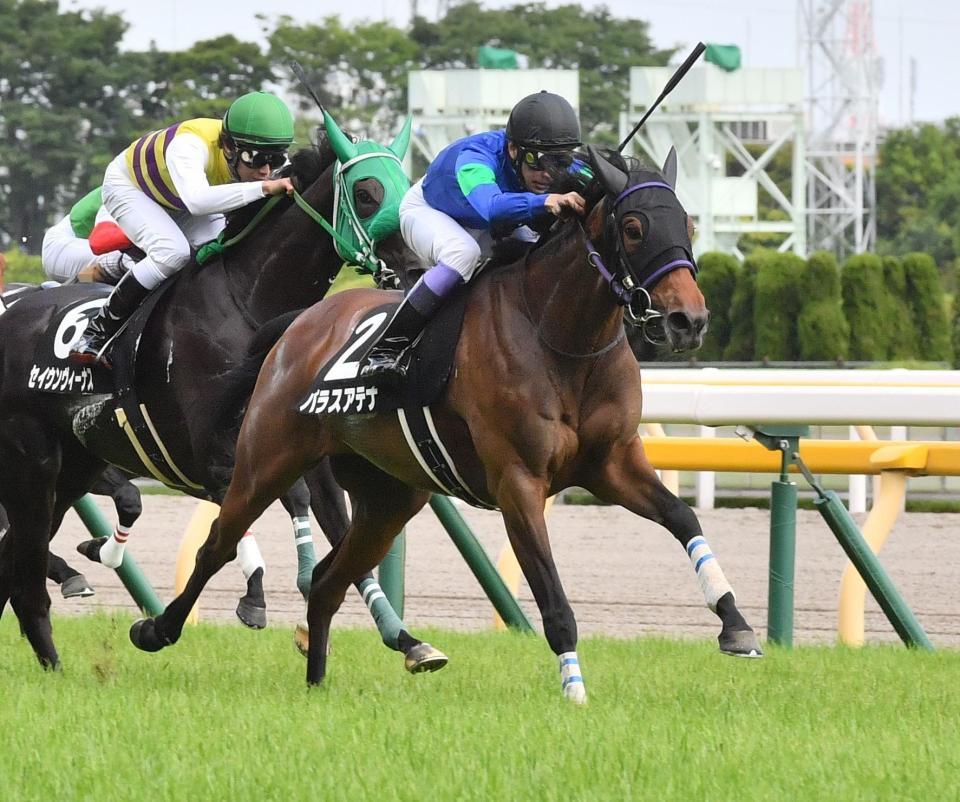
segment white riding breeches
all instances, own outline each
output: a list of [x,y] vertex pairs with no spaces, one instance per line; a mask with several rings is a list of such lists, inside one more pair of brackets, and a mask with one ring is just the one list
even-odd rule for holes
[[[118,251],[97,255],[91,251],[88,240],[77,236],[74,231],[68,214],[45,233],[41,252],[43,269],[48,278],[62,283],[76,278],[79,272],[93,263],[97,263],[107,276],[118,281],[129,268],[131,261]],[[96,223],[111,219],[102,206],[96,217]]]
[[[494,240],[489,230],[464,228],[453,218],[429,205],[423,196],[422,180],[414,184],[404,195],[399,210],[401,233],[405,242],[418,256],[426,269],[440,262],[454,269],[467,282],[472,278],[482,260],[490,256],[493,251]],[[510,237],[535,243],[539,235],[527,226],[520,226],[511,233]]]
[[400,229],[404,240],[428,268],[438,263],[447,265],[457,272],[465,282],[470,280],[483,256],[479,238],[484,232],[466,229],[448,215],[430,206],[424,198],[422,188],[422,181],[417,181],[405,194],[399,207]]
[[41,249],[42,266],[47,277],[56,281],[63,282],[74,278],[79,272],[98,259],[91,250],[87,240],[76,236],[68,214],[45,232]]
[[190,261],[191,245],[196,247],[216,238],[225,225],[223,214],[193,216],[187,211],[168,210],[149,197],[130,179],[123,153],[110,163],[106,169],[102,190],[104,205],[130,240],[146,253],[146,258],[134,265],[133,272],[142,287],[151,289],[184,267]]

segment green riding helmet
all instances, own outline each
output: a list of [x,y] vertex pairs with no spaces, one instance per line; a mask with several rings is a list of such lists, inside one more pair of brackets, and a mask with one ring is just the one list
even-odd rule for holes
[[271,150],[287,150],[292,143],[294,138],[294,123],[292,115],[283,101],[275,95],[257,91],[245,94],[233,102],[225,115],[223,124],[224,130],[236,143]]

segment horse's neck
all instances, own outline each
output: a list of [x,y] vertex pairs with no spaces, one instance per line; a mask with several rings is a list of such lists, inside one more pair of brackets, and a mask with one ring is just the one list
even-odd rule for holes
[[[292,309],[304,308],[320,300],[326,292],[342,261],[336,254],[330,236],[298,206],[292,205],[270,223],[270,229],[245,260],[247,274],[239,283],[245,285],[241,290],[248,314],[255,320],[263,322]],[[303,193],[303,199],[330,222],[333,203],[332,183],[324,176]]]
[[522,283],[524,310],[537,328],[540,339],[554,351],[572,355],[584,355],[593,353],[612,343],[622,332],[622,310],[617,306],[607,283],[588,259],[588,251],[582,232],[567,233],[560,239],[532,252],[520,278]]

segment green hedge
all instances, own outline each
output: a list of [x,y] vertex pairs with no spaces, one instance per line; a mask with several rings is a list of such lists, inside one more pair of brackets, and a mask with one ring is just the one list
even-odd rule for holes
[[702,347],[698,353],[698,359],[705,361],[720,361],[723,357],[724,351],[730,340],[732,327],[731,312],[733,296],[741,268],[740,264],[733,255],[716,252],[704,253],[697,261],[699,268],[698,283],[703,294],[710,312],[709,327]]
[[915,347],[914,357],[926,360],[952,362],[954,355],[944,293],[940,283],[939,272],[932,257],[924,253],[911,253],[904,257],[905,291],[910,320],[914,322],[918,343]]
[[886,288],[884,268],[881,258],[873,254],[859,254],[848,258],[844,264],[841,273],[844,312],[850,327],[850,346],[847,358],[854,361],[887,361],[890,357],[890,341],[897,331],[888,316],[892,307],[891,297]]
[[8,284],[18,282],[38,284],[45,280],[40,256],[35,256],[27,254],[15,247],[5,253],[6,267],[4,274],[4,282]]
[[696,356],[702,361],[792,361],[945,362],[960,365],[960,303],[955,303],[952,318],[935,263],[928,254],[909,254],[901,259],[865,253],[847,258],[841,269],[831,253],[815,253],[805,261],[794,254],[758,249],[750,253],[740,267],[731,256],[712,252],[700,256],[700,281],[712,318],[704,348]]
[[850,332],[848,323],[843,311],[840,270],[834,255],[827,252],[817,252],[810,257],[801,274],[800,289],[803,305],[798,317],[798,335],[799,359],[808,361],[838,360],[848,353]]
[[797,321],[801,306],[800,278],[806,262],[800,257],[791,253],[768,252],[757,264],[753,312],[754,322],[754,351],[753,356],[754,360],[793,361],[799,358],[799,348],[797,334]]

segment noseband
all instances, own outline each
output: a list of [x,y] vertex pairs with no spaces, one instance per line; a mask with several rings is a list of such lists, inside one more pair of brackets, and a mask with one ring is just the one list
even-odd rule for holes
[[[616,231],[616,270],[612,271],[607,268],[581,222],[580,227],[584,237],[588,260],[607,282],[618,304],[624,307],[625,314],[630,323],[638,327],[646,340],[655,345],[663,345],[666,341],[662,313],[653,307],[650,290],[666,274],[678,268],[689,268],[695,279],[698,272],[697,266],[692,259],[682,258],[669,261],[662,265],[652,264],[658,254],[651,256],[641,270],[635,273],[625,252],[618,223],[617,208],[629,195],[642,189],[665,189],[674,194],[673,188],[664,181],[645,181],[623,190],[613,202],[605,224]],[[668,247],[682,247],[679,243]],[[651,228],[648,223],[648,237]]]

